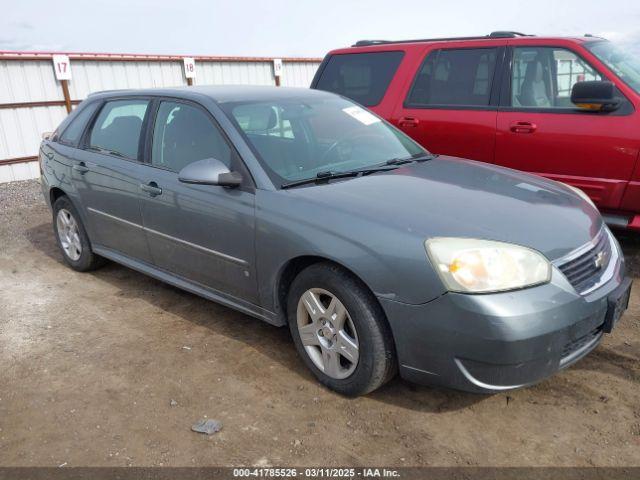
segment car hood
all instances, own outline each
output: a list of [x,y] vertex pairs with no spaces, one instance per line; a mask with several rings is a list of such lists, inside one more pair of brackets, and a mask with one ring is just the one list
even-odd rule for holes
[[597,210],[565,186],[550,180],[494,165],[451,157],[441,156],[425,162],[409,164],[388,172],[287,190],[298,201],[323,207],[323,216],[329,220],[332,214],[346,214],[410,232],[422,238],[445,236],[489,239],[513,243],[538,250],[551,260],[557,259],[591,240],[602,227],[602,219]]

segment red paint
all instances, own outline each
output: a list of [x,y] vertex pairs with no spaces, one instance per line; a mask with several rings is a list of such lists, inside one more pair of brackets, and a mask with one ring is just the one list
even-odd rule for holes
[[[335,50],[329,54],[387,51],[404,51],[405,55],[381,102],[371,109],[391,122],[433,152],[489,162],[537,174],[582,188],[607,213],[622,214],[632,218],[628,228],[640,229],[640,166],[638,162],[640,147],[640,96],[625,84],[583,46],[590,38],[562,38],[516,37],[512,38],[485,38],[473,40],[432,41],[409,43],[384,44]],[[486,47],[490,46],[548,46],[565,48],[582,57],[606,79],[613,82],[634,107],[629,115],[604,115],[589,113],[547,113],[516,111],[498,107],[484,109],[424,108],[406,108],[403,103],[411,87],[413,80],[425,57],[433,49]]]

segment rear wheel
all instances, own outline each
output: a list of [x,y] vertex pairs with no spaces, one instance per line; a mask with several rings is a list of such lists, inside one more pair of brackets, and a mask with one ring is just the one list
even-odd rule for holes
[[288,299],[288,312],[289,324],[296,347],[303,360],[322,384],[340,393],[351,396],[363,395],[381,386],[392,377],[396,369],[396,363],[392,337],[383,312],[374,296],[357,278],[334,264],[320,263],[311,266],[301,272],[292,284]]
[[62,252],[65,263],[75,270],[80,271],[87,271],[95,269],[104,264],[104,259],[98,256],[92,252],[89,240],[85,229],[75,208],[67,196],[61,196],[53,203],[53,225],[54,231],[59,248]]

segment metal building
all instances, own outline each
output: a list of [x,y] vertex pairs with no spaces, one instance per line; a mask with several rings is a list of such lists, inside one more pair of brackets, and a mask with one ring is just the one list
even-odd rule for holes
[[[111,89],[165,87],[198,84],[246,84],[308,87],[320,62],[317,58],[216,57],[210,56],[187,57],[162,55],[83,53],[63,53],[69,60],[71,76],[70,80],[59,80],[54,72],[54,53],[26,52],[0,52],[0,183],[35,178],[39,175],[37,161],[38,146],[43,132],[53,131],[71,109],[92,92]],[[195,67],[195,78],[187,78],[187,65],[192,57]]]

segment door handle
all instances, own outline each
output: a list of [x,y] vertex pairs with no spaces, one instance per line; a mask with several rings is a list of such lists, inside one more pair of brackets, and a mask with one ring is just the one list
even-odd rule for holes
[[152,181],[147,184],[141,184],[139,185],[140,189],[147,193],[152,197],[154,197],[162,194],[162,188],[158,187],[157,183]]
[[72,166],[72,169],[77,172],[81,174],[86,174],[89,170],[89,169],[84,162],[78,162]]
[[509,129],[514,133],[532,133],[536,131],[537,127],[535,123],[523,121],[519,121],[511,124]]
[[398,121],[398,125],[401,127],[417,127],[419,123],[419,119],[418,119],[414,117],[401,117]]

